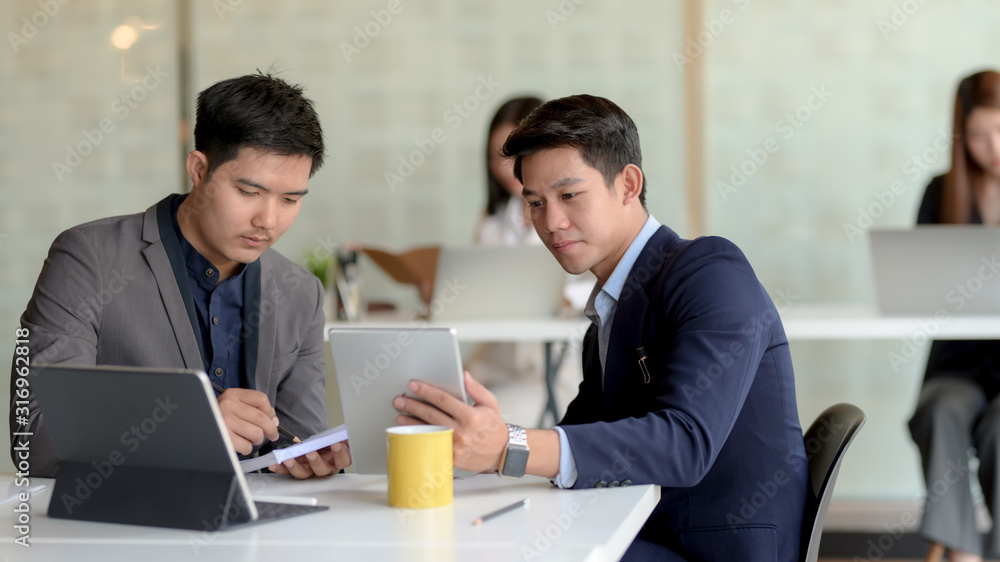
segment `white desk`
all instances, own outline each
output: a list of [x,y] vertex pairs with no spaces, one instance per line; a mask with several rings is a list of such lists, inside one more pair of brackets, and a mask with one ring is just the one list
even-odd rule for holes
[[[829,304],[793,304],[780,314],[787,337],[792,340],[906,339],[922,332],[931,335],[932,339],[989,339],[1000,338],[1000,316],[985,316],[959,315],[944,309],[937,319],[934,315],[918,316],[882,316],[874,306]],[[491,341],[512,342],[540,341],[547,342],[577,342],[582,340],[591,322],[585,318],[549,319],[512,319],[419,323],[394,320],[389,317],[375,317],[360,324],[366,326],[438,326],[455,328],[460,341],[475,342]],[[342,325],[346,323],[329,323],[327,327]]]
[[[0,555],[16,561],[122,561],[160,562],[203,559],[214,562],[298,560],[433,561],[471,561],[475,562],[541,560],[591,561],[618,560],[660,499],[659,487],[650,485],[573,491],[553,488],[547,480],[531,477],[509,481],[490,475],[456,482],[453,506],[424,510],[401,510],[388,507],[386,477],[347,475],[299,482],[279,475],[251,475],[250,486],[253,493],[315,496],[327,511],[216,533],[50,519],[46,515],[52,480],[32,478],[32,484],[45,483],[50,486],[32,496],[29,549],[14,544],[14,503],[0,503]],[[530,504],[475,527],[471,523],[476,517],[525,498]],[[9,474],[0,476],[0,490],[4,495],[13,477]]]
[[880,314],[874,306],[814,304],[793,304],[780,315],[788,340],[852,340],[875,339],[910,339],[916,337],[920,339],[922,334],[932,339],[1000,339],[1000,316],[963,316],[943,309],[936,319],[934,315],[920,316],[885,316]]
[[[909,339],[919,344],[935,339],[1000,339],[1000,316],[961,316],[945,310],[937,316],[883,316],[872,306],[792,303],[780,316],[788,340],[828,340]],[[517,342],[540,341],[545,344],[545,377],[547,404],[537,426],[545,427],[545,416],[551,417],[553,426],[558,420],[559,410],[554,398],[554,385],[557,372],[567,347],[562,348],[558,355],[553,352],[553,344],[581,342],[590,324],[589,320],[583,317],[562,319],[540,318],[455,321],[444,323],[408,322],[399,317],[376,315],[360,323],[365,326],[438,326],[455,328],[460,342]],[[341,325],[346,323],[329,323],[326,327]]]

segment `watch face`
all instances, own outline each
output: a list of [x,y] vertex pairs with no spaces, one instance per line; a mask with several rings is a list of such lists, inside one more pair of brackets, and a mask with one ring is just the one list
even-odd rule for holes
[[506,452],[501,473],[503,476],[516,477],[522,477],[525,473],[529,453],[528,450],[515,447],[509,447]]

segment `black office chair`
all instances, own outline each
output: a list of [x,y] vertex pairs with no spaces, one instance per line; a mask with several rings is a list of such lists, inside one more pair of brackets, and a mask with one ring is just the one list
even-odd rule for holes
[[847,449],[865,422],[866,418],[862,410],[846,402],[832,406],[822,412],[804,434],[804,441],[809,464],[809,491],[802,531],[800,562],[817,562],[823,526],[841,462]]

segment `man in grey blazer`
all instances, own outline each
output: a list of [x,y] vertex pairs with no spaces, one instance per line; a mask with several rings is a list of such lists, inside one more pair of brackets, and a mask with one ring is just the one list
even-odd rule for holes
[[[222,391],[217,397],[226,427],[237,452],[245,455],[278,438],[278,424],[303,438],[326,428],[322,290],[319,280],[269,247],[293,224],[308,190],[308,180],[323,163],[323,138],[318,116],[300,88],[268,75],[256,74],[219,82],[198,94],[194,150],[188,154],[185,167],[193,186],[189,195],[170,195],[140,214],[98,220],[66,230],[54,241],[21,321],[21,333],[28,333],[30,364],[120,365],[205,370]],[[26,407],[15,385],[18,371],[16,358],[11,380],[10,431],[29,434],[30,475],[54,476],[59,466],[43,414],[31,394]],[[346,442],[270,468],[299,478],[330,474],[351,463]],[[12,436],[12,459],[18,464],[24,438]]]

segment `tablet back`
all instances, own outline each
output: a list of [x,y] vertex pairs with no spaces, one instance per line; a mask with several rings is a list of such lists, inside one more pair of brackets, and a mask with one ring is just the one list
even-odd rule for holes
[[61,463],[48,512],[50,517],[206,530],[225,529],[235,524],[256,520],[258,515],[226,433],[208,378],[198,371],[98,366],[84,367],[34,365],[31,369],[30,386],[35,393]]
[[347,427],[354,469],[359,474],[386,474],[386,444],[385,429],[395,426],[398,413],[392,405],[393,399],[405,393],[410,380],[421,380],[440,388],[467,402],[460,353],[454,329],[425,327],[332,327],[329,331],[329,339],[345,423]]

